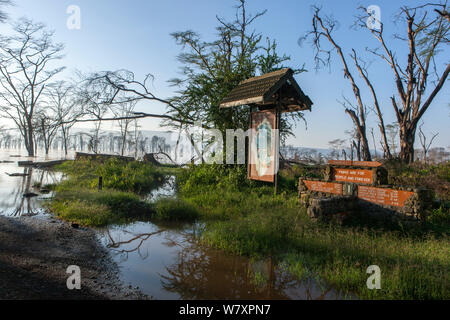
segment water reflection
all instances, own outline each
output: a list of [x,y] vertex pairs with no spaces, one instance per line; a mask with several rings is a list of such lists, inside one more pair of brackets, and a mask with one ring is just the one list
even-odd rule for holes
[[[18,157],[12,157],[8,154],[2,153],[0,157],[0,214],[15,217],[26,215],[36,215],[45,213],[40,204],[40,200],[51,196],[51,193],[41,189],[40,186],[58,182],[61,178],[61,174],[54,172],[45,170],[35,169],[31,167],[19,167],[16,161],[10,161],[11,158],[17,159],[18,161],[23,160]],[[29,159],[25,157],[23,159]]]
[[140,288],[145,293],[159,299],[343,299],[344,297],[330,287],[322,287],[315,279],[300,281],[271,259],[264,261],[257,261],[243,257],[225,254],[219,250],[212,249],[202,245],[197,241],[201,226],[197,225],[190,225],[174,227],[159,227],[151,223],[141,222],[122,227],[117,226],[103,231],[100,240],[112,253],[121,270],[121,276],[124,281]]
[[161,197],[169,197],[174,195],[175,193],[175,176],[168,176],[165,180],[162,185],[154,190],[150,191],[150,192],[145,198],[145,200],[149,202],[153,202],[157,200]]

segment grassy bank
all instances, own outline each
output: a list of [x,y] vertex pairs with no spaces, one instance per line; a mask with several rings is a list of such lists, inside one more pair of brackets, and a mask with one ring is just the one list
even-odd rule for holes
[[[166,178],[166,172],[150,164],[135,162],[128,162],[121,160],[111,159],[103,162],[88,160],[68,161],[54,168],[65,174],[65,179],[59,184],[53,187],[55,192],[54,198],[45,205],[57,216],[64,220],[77,223],[86,226],[103,226],[114,223],[119,224],[138,219],[149,219],[155,212],[152,205],[142,200],[141,196],[163,184]],[[98,190],[98,179],[100,175],[103,180],[103,187],[101,191]]]
[[450,202],[450,161],[438,164],[425,164],[421,162],[415,162],[412,164],[407,165],[399,161],[392,160],[385,164],[388,170],[389,184],[399,185],[418,186],[433,190],[438,198],[444,201]]
[[[299,278],[318,278],[338,289],[367,299],[450,299],[450,284],[448,272],[450,268],[450,222],[448,209],[444,206],[431,210],[428,221],[420,224],[386,223],[362,219],[350,221],[348,225],[342,226],[311,221],[297,201],[297,183],[299,175],[320,176],[320,172],[314,168],[296,167],[280,172],[279,191],[274,197],[273,185],[248,180],[245,166],[204,165],[181,169],[156,168],[144,163],[110,160],[103,163],[88,161],[67,162],[57,168],[67,175],[66,179],[55,187],[56,195],[49,205],[52,211],[63,219],[85,225],[98,226],[135,220],[191,221],[199,219],[205,223],[201,239],[204,243],[231,253],[261,258],[272,257]],[[162,184],[167,176],[177,174],[177,197],[160,199],[155,203],[142,202],[142,195]],[[378,265],[381,270],[381,290],[368,290],[366,284],[368,276],[366,269],[371,265]],[[103,191],[97,191],[98,176],[103,176],[104,186]],[[439,171],[438,177],[445,178],[445,169],[429,169]],[[404,176],[409,168],[402,168],[398,177]]]
[[[178,177],[178,189],[184,201],[198,210],[206,225],[202,240],[209,245],[237,254],[264,257],[273,256],[299,277],[319,277],[331,285],[347,293],[353,293],[362,298],[377,299],[450,299],[450,280],[447,272],[450,268],[450,244],[448,236],[450,225],[445,223],[448,212],[441,211],[442,218],[437,226],[430,223],[408,226],[402,224],[388,225],[379,224],[375,227],[368,227],[369,224],[355,222],[349,226],[341,226],[312,222],[306,215],[305,210],[298,206],[295,184],[296,178],[292,173],[282,172],[280,184],[280,193],[273,197],[273,187],[247,180],[245,167],[208,166],[199,166],[185,171]],[[382,290],[369,290],[366,285],[367,277],[366,270],[369,265],[378,265],[381,270]]]

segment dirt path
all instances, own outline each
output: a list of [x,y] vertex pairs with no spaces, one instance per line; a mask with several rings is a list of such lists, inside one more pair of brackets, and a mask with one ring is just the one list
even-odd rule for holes
[[[41,219],[34,217],[8,218],[0,216],[0,299],[145,299],[149,298],[136,290],[123,287],[118,277],[118,270],[116,265],[111,259],[106,251],[98,242],[92,230],[82,228],[74,229],[69,224],[53,219]],[[81,270],[81,290],[68,290],[66,284],[67,279],[70,275],[65,273],[68,265],[78,265]]]

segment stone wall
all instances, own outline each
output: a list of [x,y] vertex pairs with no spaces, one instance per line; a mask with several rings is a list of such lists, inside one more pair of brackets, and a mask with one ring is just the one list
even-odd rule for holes
[[433,196],[433,192],[424,188],[416,188],[397,186],[391,186],[387,185],[377,186],[381,191],[384,188],[390,190],[399,190],[411,192],[412,196],[407,199],[402,206],[387,205],[373,202],[358,198],[358,184],[332,181],[334,183],[342,185],[342,195],[336,195],[324,192],[314,191],[309,190],[303,180],[316,181],[321,181],[318,179],[306,179],[300,178],[298,186],[299,196],[299,201],[305,205],[309,216],[314,219],[321,218],[329,220],[335,216],[340,220],[344,219],[356,212],[378,217],[385,216],[393,216],[406,219],[422,220],[426,218],[425,215],[426,210],[432,206]]

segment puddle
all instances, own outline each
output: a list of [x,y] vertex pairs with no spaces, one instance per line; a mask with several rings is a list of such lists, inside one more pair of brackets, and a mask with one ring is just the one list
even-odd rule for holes
[[299,281],[279,266],[270,261],[254,261],[249,258],[225,254],[221,251],[205,247],[199,244],[195,237],[200,233],[198,224],[186,225],[167,228],[147,222],[137,222],[126,226],[115,226],[99,232],[99,238],[102,244],[110,251],[120,270],[120,275],[125,284],[137,287],[143,292],[157,299],[313,299],[342,299],[346,298],[331,288],[323,288],[315,280]]

